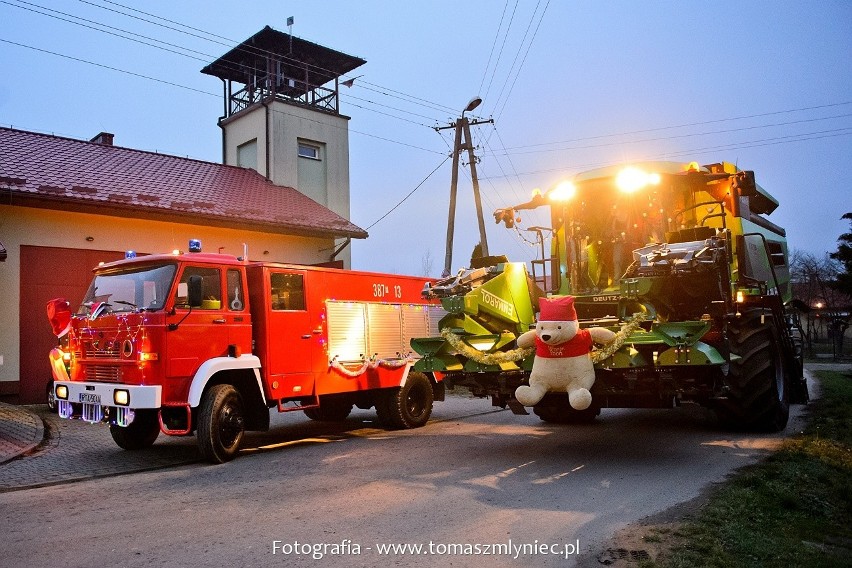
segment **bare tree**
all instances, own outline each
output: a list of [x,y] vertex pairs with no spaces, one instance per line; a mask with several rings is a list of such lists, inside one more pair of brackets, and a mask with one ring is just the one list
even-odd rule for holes
[[[838,238],[838,250],[830,254],[830,257],[836,261],[842,269],[837,277],[835,287],[848,295],[852,296],[852,231],[842,234]],[[842,219],[848,219],[852,225],[852,212],[848,212],[842,216]]]
[[431,254],[431,250],[427,249],[422,258],[422,276],[431,277],[433,273],[434,260]]
[[[813,353],[813,342],[819,340],[819,333],[825,333],[822,323],[827,319],[838,347],[842,350],[842,336],[848,323],[843,309],[850,305],[850,297],[837,290],[834,285],[841,270],[840,264],[827,253],[822,256],[794,249],[790,256],[790,273],[795,297],[807,306],[808,313],[805,337],[809,352]],[[815,311],[820,315],[819,319],[815,318]]]

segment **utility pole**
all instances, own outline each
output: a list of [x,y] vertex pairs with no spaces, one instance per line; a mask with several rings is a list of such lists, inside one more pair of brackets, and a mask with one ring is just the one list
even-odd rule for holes
[[478,107],[482,101],[478,96],[470,101],[459,119],[447,126],[435,127],[436,131],[452,128],[455,128],[455,138],[453,150],[453,162],[447,231],[445,262],[443,277],[449,276],[452,270],[452,254],[454,231],[454,227],[460,156],[462,151],[467,151],[470,166],[474,197],[479,228],[481,252],[483,256],[489,256],[484,220],[482,209],[478,179],[476,169],[476,159],[470,130],[470,126],[486,123],[493,123],[494,119],[470,121],[464,114]]

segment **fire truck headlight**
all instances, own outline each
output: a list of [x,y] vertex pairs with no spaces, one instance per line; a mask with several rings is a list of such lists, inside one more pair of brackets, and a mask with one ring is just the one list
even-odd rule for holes
[[66,362],[66,363],[71,361],[71,353],[69,352],[63,352],[63,353],[62,357],[64,362]]
[[745,297],[743,291],[740,290],[736,292],[736,302],[738,303],[742,303],[745,301]]
[[119,406],[125,406],[129,405],[129,391],[124,389],[116,389],[113,395],[114,403]]
[[57,385],[55,389],[55,394],[57,399],[68,400],[68,390],[67,386],[63,385]]

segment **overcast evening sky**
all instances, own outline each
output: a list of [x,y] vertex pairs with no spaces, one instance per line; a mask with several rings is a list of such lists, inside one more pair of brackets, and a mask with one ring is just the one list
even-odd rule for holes
[[[576,173],[601,166],[643,159],[709,162],[728,161],[755,171],[757,181],[782,204],[769,219],[786,228],[791,248],[818,254],[836,250],[838,236],[850,228],[840,217],[852,207],[852,1],[575,1],[561,0],[319,1],[315,2],[162,0],[0,0],[0,125],[84,139],[103,131],[114,133],[116,145],[220,162],[222,137],[216,123],[223,110],[221,82],[199,70],[266,25],[287,33],[287,17],[294,17],[293,35],[365,59],[367,63],[345,78],[357,77],[352,88],[342,87],[341,112],[350,117],[351,220],[371,235],[353,244],[353,268],[420,275],[431,257],[431,276],[439,275],[443,265],[451,168],[452,130],[437,132],[432,127],[449,124],[476,94],[485,101],[472,115],[496,122],[474,127],[490,252],[507,254],[512,260],[530,260],[537,252],[519,234],[492,223],[493,209],[526,201],[534,188],[548,189]],[[478,238],[470,178],[460,177],[454,269],[465,264]],[[522,226],[550,224],[545,217],[526,215]],[[380,218],[417,187],[417,191],[379,223]]]

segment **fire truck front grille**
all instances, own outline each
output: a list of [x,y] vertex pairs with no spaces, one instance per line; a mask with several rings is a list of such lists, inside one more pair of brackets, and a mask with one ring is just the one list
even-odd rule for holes
[[85,377],[87,381],[119,382],[120,378],[120,370],[118,366],[90,365],[85,368]]
[[87,357],[101,359],[116,359],[120,357],[121,347],[119,344],[89,344],[85,350]]

